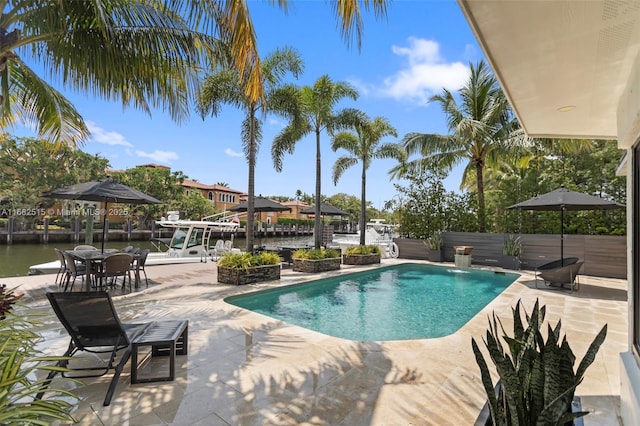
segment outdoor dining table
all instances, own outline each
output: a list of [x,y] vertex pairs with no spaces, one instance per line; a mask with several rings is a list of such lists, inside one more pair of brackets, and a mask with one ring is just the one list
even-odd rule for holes
[[[91,275],[95,273],[99,268],[99,267],[106,257],[120,251],[116,249],[104,249],[104,251],[100,250],[67,250],[66,252],[70,254],[73,258],[85,264],[86,268],[86,276],[85,281],[86,291],[91,291]],[[139,275],[139,265],[137,261],[141,255],[129,253],[136,262],[135,279],[135,287],[138,288],[140,280]]]

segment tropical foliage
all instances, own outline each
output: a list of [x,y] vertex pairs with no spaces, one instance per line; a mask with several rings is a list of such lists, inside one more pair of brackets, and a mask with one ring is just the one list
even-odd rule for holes
[[[401,162],[405,160],[405,151],[400,145],[393,143],[380,144],[382,138],[389,136],[397,136],[396,130],[384,117],[377,117],[372,120],[364,113],[354,110],[352,114],[356,120],[348,126],[353,131],[343,131],[334,135],[332,139],[332,150],[336,151],[340,149],[346,150],[351,155],[338,157],[333,168],[333,181],[335,185],[345,171],[359,162],[362,164],[359,230],[364,231],[366,227],[366,173],[373,159],[391,158]],[[366,237],[365,231],[360,233],[360,244],[364,246]]]
[[64,146],[55,149],[46,141],[30,138],[19,138],[3,133],[0,137],[0,200],[3,204],[0,209],[9,212],[23,211],[30,214],[16,216],[16,220],[25,226],[31,226],[39,211],[52,205],[53,200],[41,198],[41,193],[48,190],[73,184],[105,177],[105,169],[108,164],[108,160],[97,155],[92,155]]
[[431,251],[432,250],[440,250],[443,248],[444,244],[444,240],[443,236],[441,232],[433,232],[428,238],[425,243]]
[[227,60],[226,44],[213,36],[222,26],[215,25],[220,18],[219,8],[204,2],[189,0],[160,1],[124,0],[89,1],[63,0],[51,2],[27,0],[4,2],[0,17],[3,32],[0,36],[0,128],[6,128],[19,120],[36,126],[39,137],[51,142],[74,146],[87,140],[89,132],[80,114],[65,97],[28,66],[26,62],[42,64],[45,72],[67,88],[111,100],[118,100],[125,106],[133,106],[149,113],[154,107],[166,110],[175,121],[182,122],[188,115],[188,107],[198,85],[199,70],[210,63]]
[[[493,314],[486,337],[483,341],[500,378],[497,395],[487,363],[476,341],[472,338],[472,346],[482,377],[482,382],[487,395],[493,425],[500,426],[545,424],[546,425],[562,425],[588,413],[572,413],[571,405],[576,387],[581,383],[586,370],[593,362],[598,351],[606,336],[607,326],[603,327],[592,342],[575,372],[573,368],[576,359],[565,336],[561,338],[561,321],[554,327],[547,325],[546,342],[542,333],[546,308],[536,301],[530,316],[523,308],[526,324],[523,323],[521,316],[521,304],[519,300],[512,310],[514,323],[512,336],[507,335],[501,321]],[[501,342],[501,337],[507,345],[508,353]]]
[[317,79],[313,86],[305,86],[298,89],[296,98],[297,102],[294,109],[288,112],[289,123],[275,138],[272,145],[272,156],[275,169],[279,172],[283,170],[283,157],[285,153],[293,154],[297,142],[311,134],[315,135],[316,160],[315,201],[314,245],[316,249],[320,248],[322,242],[321,221],[320,209],[322,201],[321,188],[321,133],[325,131],[330,134],[339,129],[355,121],[355,110],[349,109],[334,111],[335,106],[345,98],[357,99],[358,93],[352,86],[345,82],[333,82],[327,74]]
[[317,249],[301,249],[295,250],[292,254],[292,259],[318,260],[324,259],[335,258],[339,258],[340,254],[337,250],[333,249],[323,249],[325,248]]
[[520,256],[522,249],[522,244],[520,236],[509,234],[506,238],[504,243],[503,250],[503,254],[509,256]]
[[218,260],[217,265],[219,266],[240,269],[247,269],[251,267],[270,265],[275,265],[280,264],[281,260],[277,253],[269,252],[259,252],[255,254],[244,252],[240,253],[228,253],[224,255]]
[[36,346],[42,339],[32,330],[38,323],[14,312],[14,303],[22,296],[15,294],[15,289],[7,290],[4,284],[0,288],[0,306],[2,310],[2,316],[0,320],[0,376],[0,424],[38,424],[45,425],[50,424],[52,420],[59,420],[67,422],[76,422],[71,413],[73,406],[68,400],[77,398],[72,393],[58,389],[47,388],[48,398],[43,400],[36,399],[37,395],[45,389],[45,381],[37,378],[45,375],[53,368],[52,364],[61,359],[60,357],[45,357],[37,350]]
[[432,97],[430,101],[439,103],[446,117],[450,135],[408,133],[402,140],[409,155],[418,155],[417,159],[410,160],[393,169],[392,173],[397,176],[403,176],[411,171],[423,172],[435,160],[443,167],[449,170],[462,161],[468,162],[464,171],[463,180],[471,173],[475,174],[477,201],[477,222],[479,231],[484,232],[486,228],[486,218],[484,180],[485,167],[489,165],[497,165],[501,157],[508,156],[519,148],[515,141],[522,139],[521,133],[514,133],[517,123],[514,119],[507,100],[495,77],[484,61],[480,61],[477,65],[470,64],[470,76],[464,87],[458,93],[460,104],[449,90],[443,89],[442,93]]
[[[291,113],[295,99],[295,91],[293,87],[282,83],[283,78],[289,73],[296,78],[302,71],[303,63],[297,52],[290,48],[283,48],[276,51],[265,57],[261,64],[261,72],[265,87],[265,95],[257,100],[247,94],[243,82],[243,76],[240,70],[231,70],[222,68],[207,76],[202,84],[202,89],[198,99],[198,108],[203,118],[209,114],[215,116],[219,114],[222,104],[230,104],[243,110],[245,114],[241,127],[241,137],[248,166],[247,229],[253,229],[255,206],[255,170],[256,158],[262,138],[262,123],[257,116],[264,111],[279,114]],[[247,251],[253,251],[254,236],[252,232],[248,232],[246,240]]]
[[358,245],[356,246],[350,247],[345,250],[344,254],[349,255],[362,255],[381,254],[381,248],[377,245]]
[[460,194],[446,190],[443,183],[445,172],[434,166],[423,173],[409,172],[406,176],[407,185],[394,184],[401,197],[402,202],[395,206],[399,212],[400,233],[407,237],[424,239],[439,231],[477,232],[475,197],[468,193]]

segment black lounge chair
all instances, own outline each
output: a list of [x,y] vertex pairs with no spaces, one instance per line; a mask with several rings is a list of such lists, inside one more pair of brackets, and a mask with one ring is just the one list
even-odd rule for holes
[[[130,357],[132,348],[132,343],[137,337],[142,336],[152,323],[140,324],[124,324],[120,322],[109,294],[105,292],[79,292],[73,293],[49,292],[47,296],[57,316],[71,337],[69,346],[63,357],[72,357],[76,352],[83,351],[94,353],[110,353],[108,365],[102,366],[71,369],[67,372],[61,373],[63,377],[81,378],[86,377],[97,377],[107,374],[111,369],[115,370],[104,401],[104,407],[109,405],[122,370]],[[49,373],[45,383],[44,388],[48,386],[58,372],[54,370]],[[57,367],[68,368],[69,360],[58,361]],[[97,373],[65,376],[72,372],[94,371]],[[116,357],[118,351],[123,351],[119,363],[114,365]],[[36,399],[42,399],[43,391],[37,395]]]
[[[579,261],[578,258],[567,258],[562,261],[558,260],[538,267],[536,271],[536,289],[538,286],[538,278],[542,279],[547,286],[558,286],[564,288],[565,284],[569,284],[571,290],[579,290],[579,280],[578,278],[579,272],[585,261]],[[563,262],[565,266],[561,266]]]

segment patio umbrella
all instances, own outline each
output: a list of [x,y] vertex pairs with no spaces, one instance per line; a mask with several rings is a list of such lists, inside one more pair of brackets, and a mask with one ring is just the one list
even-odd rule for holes
[[[288,207],[264,197],[258,196],[254,198],[254,208],[255,212],[270,212],[291,211],[291,208]],[[248,202],[245,202],[238,205],[229,208],[229,211],[242,212],[247,211],[248,206]]]
[[[258,197],[254,197],[254,213],[267,212],[274,212],[291,211],[291,208],[261,196],[256,196]],[[228,211],[243,212],[247,211],[248,206],[248,202],[245,202],[238,205],[231,207]],[[262,243],[260,239],[259,244]]]
[[507,209],[537,210],[542,211],[560,211],[561,233],[561,265],[563,266],[564,257],[563,253],[564,235],[564,211],[595,210],[607,210],[611,209],[624,208],[625,206],[613,201],[583,193],[573,191],[562,186],[562,187],[548,193],[540,195],[514,205],[507,207]]
[[[349,213],[328,204],[322,203],[320,207],[320,214],[324,216],[324,215],[331,216],[348,216]],[[300,211],[300,213],[305,214],[315,214],[315,206],[311,206],[307,208]]]
[[149,195],[123,184],[116,182],[110,178],[104,180],[92,181],[69,186],[48,191],[42,194],[43,197],[58,199],[64,199],[105,202],[105,212],[103,222],[103,227],[101,249],[104,252],[104,245],[106,230],[107,207],[108,203],[141,204],[162,204],[163,202]]

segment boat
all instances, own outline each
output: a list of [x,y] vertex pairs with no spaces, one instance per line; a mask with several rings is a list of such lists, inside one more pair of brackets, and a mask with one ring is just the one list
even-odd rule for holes
[[[168,218],[163,218],[155,223],[161,227],[174,229],[171,239],[154,238],[151,242],[159,251],[148,254],[145,266],[199,262],[205,262],[217,255],[212,248],[215,242],[211,240],[214,233],[228,234],[231,242],[239,226],[238,222],[224,218],[217,220],[180,220],[174,212],[169,212]],[[29,275],[53,273],[57,273],[61,264],[57,260],[35,265],[29,266]]]
[[[383,257],[390,258],[397,258],[399,255],[399,249],[397,245],[393,240],[395,235],[390,231],[390,228],[385,228],[383,223],[381,222],[376,224],[381,226],[383,233],[378,232],[373,226],[369,227],[365,230],[365,244],[370,245],[376,245],[380,247]],[[329,247],[339,247],[343,252],[350,247],[356,246],[360,244],[360,232],[353,234],[333,234],[332,242],[327,245]]]

